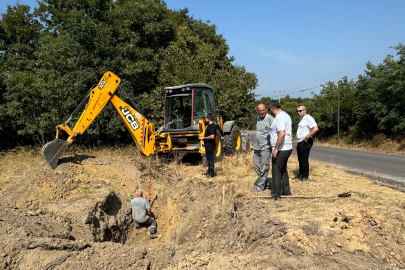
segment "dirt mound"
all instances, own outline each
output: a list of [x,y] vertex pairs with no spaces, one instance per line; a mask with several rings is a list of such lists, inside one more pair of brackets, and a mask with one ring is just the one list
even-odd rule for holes
[[[0,266],[5,269],[223,269],[307,268],[388,269],[405,267],[405,212],[403,194],[378,185],[379,194],[392,193],[390,200],[366,200],[379,195],[362,192],[360,186],[375,185],[357,176],[358,187],[352,198],[320,199],[285,199],[275,202],[256,198],[248,191],[254,179],[254,170],[247,165],[252,159],[247,153],[228,158],[217,164],[218,176],[214,179],[204,178],[201,174],[204,170],[198,162],[182,164],[170,163],[144,157],[123,155],[110,156],[74,155],[62,159],[58,168],[53,172],[45,162],[38,162],[3,181],[1,189],[0,222],[2,229],[0,233],[3,240],[0,244]],[[157,218],[159,239],[149,240],[148,228],[135,229],[130,213],[128,197],[135,194],[137,188],[148,190],[148,179],[152,179],[152,210]],[[292,181],[293,195],[318,184],[317,172],[313,170],[314,180],[305,183]],[[233,162],[236,169],[230,171],[228,162]]]

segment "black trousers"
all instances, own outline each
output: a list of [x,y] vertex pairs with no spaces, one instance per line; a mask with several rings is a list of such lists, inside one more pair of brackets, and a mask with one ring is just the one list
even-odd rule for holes
[[313,145],[313,139],[309,138],[307,142],[303,141],[299,142],[297,145],[297,151],[299,166],[299,175],[303,178],[308,178],[309,174],[309,157],[310,151]]
[[205,148],[206,155],[208,166],[208,168],[207,175],[213,177],[215,176],[215,148]]
[[282,195],[291,195],[289,183],[289,177],[287,169],[288,158],[289,158],[292,152],[292,148],[291,150],[282,151],[278,151],[276,159],[272,157],[272,176],[273,180],[272,193],[272,197],[278,197]]

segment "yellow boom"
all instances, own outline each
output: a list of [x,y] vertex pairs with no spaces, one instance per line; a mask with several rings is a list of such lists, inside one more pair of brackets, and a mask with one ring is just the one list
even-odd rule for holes
[[[42,152],[49,165],[54,169],[57,167],[60,155],[63,153],[78,135],[82,135],[89,126],[95,119],[109,101],[115,109],[137,145],[146,156],[161,153],[169,153],[172,148],[170,134],[166,133],[156,133],[154,124],[149,122],[141,113],[114,94],[121,81],[119,77],[108,70],[103,76],[95,88],[92,89],[89,95],[89,99],[83,112],[73,130],[67,125],[68,121],[64,124],[56,125],[56,139],[44,145]],[[64,131],[70,136],[66,141],[59,139],[59,131]]]

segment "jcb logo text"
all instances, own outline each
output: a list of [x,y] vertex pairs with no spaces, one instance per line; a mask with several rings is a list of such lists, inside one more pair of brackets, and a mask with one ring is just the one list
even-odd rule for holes
[[138,129],[139,127],[139,126],[135,119],[131,114],[130,111],[125,108],[121,109],[121,111],[130,125],[134,131]]
[[103,79],[99,86],[99,88],[101,91],[107,82],[108,78],[103,78]]

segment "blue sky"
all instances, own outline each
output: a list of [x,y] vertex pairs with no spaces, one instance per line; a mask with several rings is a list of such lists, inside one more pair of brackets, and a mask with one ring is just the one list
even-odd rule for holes
[[[265,0],[166,0],[169,9],[179,10],[187,7],[191,16],[216,25],[218,34],[222,34],[230,48],[229,55],[235,57],[235,64],[245,67],[247,71],[255,73],[260,81],[255,93],[261,97],[268,96],[276,98],[288,95],[292,97],[312,97],[311,92],[319,93],[320,89],[319,85],[329,81],[336,82],[344,76],[355,79],[365,71],[367,60],[378,66],[388,54],[395,55],[397,51],[389,48],[405,42],[405,1],[398,0]],[[0,13],[5,13],[8,5],[15,5],[17,0],[1,0]],[[25,4],[33,7],[37,6],[36,0],[19,0],[19,4]]]

